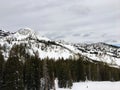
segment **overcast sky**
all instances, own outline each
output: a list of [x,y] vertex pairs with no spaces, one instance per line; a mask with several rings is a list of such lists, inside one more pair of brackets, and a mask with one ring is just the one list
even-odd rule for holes
[[75,42],[100,42],[104,41],[104,42],[120,44],[120,0],[0,0],[0,28],[4,29],[8,31],[16,31],[21,28],[28,27],[33,29],[43,35],[52,39],[58,40],[61,39],[66,41]]

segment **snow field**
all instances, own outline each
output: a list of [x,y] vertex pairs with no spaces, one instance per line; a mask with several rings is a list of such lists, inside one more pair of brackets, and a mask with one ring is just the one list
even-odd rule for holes
[[55,82],[56,84],[56,90],[120,90],[120,81],[118,82],[113,82],[107,81],[97,82],[99,81],[95,82],[97,81],[93,82],[91,81],[85,82],[73,83],[73,87],[71,89],[59,88],[58,89],[57,81]]

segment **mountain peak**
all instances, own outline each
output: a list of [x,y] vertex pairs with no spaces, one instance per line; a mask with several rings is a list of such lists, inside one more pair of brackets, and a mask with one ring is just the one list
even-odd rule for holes
[[18,30],[18,33],[22,35],[26,35],[35,33],[32,29],[28,28],[22,28]]
[[33,29],[29,28],[23,28],[19,29],[15,34],[14,32],[13,37],[17,39],[18,40],[23,40],[29,37],[33,39],[43,40],[48,41],[49,41],[49,39],[45,37],[39,35],[39,33],[36,33]]
[[36,35],[38,34],[33,30],[29,28],[22,28],[20,29],[15,33],[12,35],[14,39],[15,37],[17,40],[21,40],[25,39],[29,37],[31,38],[38,39],[36,38],[40,35]]

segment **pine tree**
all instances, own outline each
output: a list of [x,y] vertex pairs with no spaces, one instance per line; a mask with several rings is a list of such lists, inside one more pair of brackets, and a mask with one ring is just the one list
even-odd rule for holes
[[83,58],[82,57],[78,60],[77,61],[77,81],[85,81],[85,74],[84,67]]
[[5,64],[4,77],[3,76],[4,80],[4,90],[23,90],[24,89],[23,86],[23,68],[22,70],[23,66],[22,68],[22,63],[20,62],[18,57],[16,56],[10,56]]
[[68,76],[67,87],[71,89],[73,85],[73,81],[71,75],[71,71],[69,69]]
[[44,59],[43,62],[43,77],[41,83],[42,81],[42,88],[41,86],[42,90],[50,90],[50,77],[48,71],[48,67],[47,62],[48,58],[46,59]]
[[47,61],[48,72],[50,79],[50,88],[54,90],[55,90],[55,61],[52,59],[48,60]]
[[97,76],[97,80],[95,81],[100,81],[101,77],[100,76],[100,66],[97,62],[96,66],[97,68],[97,74],[96,72]]
[[71,88],[72,86],[72,78],[71,71],[69,65],[69,61],[62,59],[58,61],[57,66],[57,70],[55,71],[57,71],[58,85],[60,88]]
[[39,64],[40,66],[39,61],[39,59],[34,57],[31,57],[27,60],[26,61],[24,67],[24,84],[25,90],[39,90],[40,88],[40,69]]
[[2,90],[3,86],[3,75],[4,63],[5,63],[4,58],[1,52],[0,53],[0,90]]

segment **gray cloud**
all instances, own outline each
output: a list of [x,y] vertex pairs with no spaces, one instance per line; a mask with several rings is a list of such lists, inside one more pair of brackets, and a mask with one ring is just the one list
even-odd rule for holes
[[120,35],[120,0],[18,0],[0,0],[0,28],[11,31],[15,31],[22,27],[29,27],[35,30],[41,34],[41,35],[45,35],[53,39],[63,39],[67,41],[76,42],[98,42],[105,41],[103,42],[113,43],[112,41],[116,41],[115,43],[120,43],[120,39],[119,41]]

